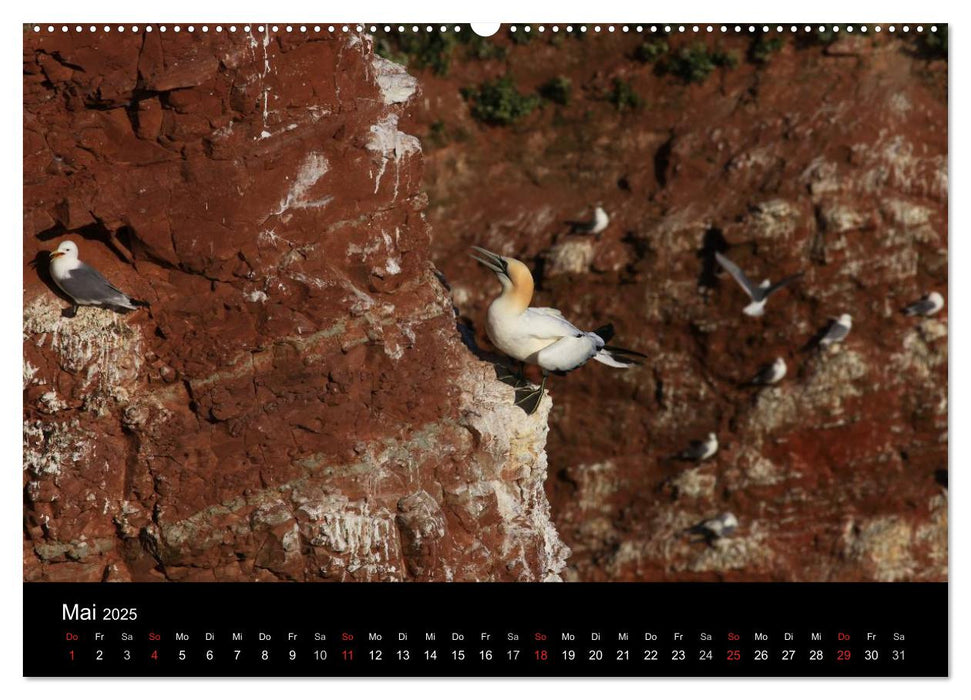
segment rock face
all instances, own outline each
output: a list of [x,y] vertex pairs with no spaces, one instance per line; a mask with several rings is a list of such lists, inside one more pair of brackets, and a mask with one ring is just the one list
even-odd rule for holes
[[[423,136],[435,260],[451,283],[458,309],[480,329],[496,284],[463,254],[470,243],[520,258],[536,269],[538,306],[554,306],[587,330],[612,320],[619,344],[649,354],[643,369],[624,372],[593,364],[552,383],[549,493],[558,529],[573,551],[566,577],[583,580],[945,580],[947,572],[947,309],[932,319],[906,318],[898,310],[929,291],[947,289],[947,62],[927,59],[912,38],[856,36],[831,43],[789,36],[763,59],[752,58],[759,46],[746,36],[673,36],[647,52],[644,35],[589,32],[580,38],[536,34],[530,41],[502,36],[503,60],[479,60],[454,49],[446,76],[418,70],[426,106],[407,128]],[[574,86],[566,106],[549,101],[513,126],[491,127],[475,122],[459,90],[504,75],[525,95],[551,84]],[[714,262],[714,251],[723,251],[757,281],[804,270],[801,281],[772,297],[761,319],[741,315],[748,298]],[[698,43],[737,58],[691,85],[635,56],[681,56]],[[735,535],[709,546],[682,537],[684,528],[728,510],[740,523]],[[841,313],[852,313],[855,325],[846,343],[827,352],[801,350],[816,332]],[[696,466],[667,458],[713,430],[723,446],[714,458]],[[588,217],[595,202],[602,202],[612,222],[599,237],[571,236],[569,221]],[[790,373],[779,385],[760,389],[740,385],[777,356],[785,357]],[[640,100],[616,101],[618,85],[624,85]]]
[[[405,69],[374,55],[369,37],[258,33],[25,34],[24,67],[24,396],[25,580],[558,580],[568,553],[552,525],[545,490],[548,399],[531,418],[512,405],[512,392],[460,334],[448,294],[430,262],[420,141],[397,126],[419,87]],[[127,315],[86,307],[70,320],[46,273],[45,251],[66,237],[79,243],[81,258],[152,308]]]

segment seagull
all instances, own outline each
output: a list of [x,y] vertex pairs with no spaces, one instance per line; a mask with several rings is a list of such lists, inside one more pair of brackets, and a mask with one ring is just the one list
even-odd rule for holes
[[770,295],[794,281],[805,274],[801,272],[784,278],[775,284],[771,284],[767,278],[759,285],[755,286],[738,266],[720,253],[716,251],[715,256],[720,265],[735,279],[753,301],[742,310],[744,314],[754,317],[763,316],[765,305]]
[[915,302],[903,309],[903,313],[908,316],[920,315],[923,316],[930,316],[936,314],[943,308],[944,302],[943,297],[938,292],[934,291],[925,295],[919,300]]
[[684,531],[687,534],[694,535],[698,535],[711,546],[717,540],[730,535],[734,533],[738,525],[738,521],[735,515],[730,512],[724,512],[715,517],[700,522]]
[[843,313],[838,319],[833,320],[823,336],[819,341],[819,346],[828,346],[833,344],[842,342],[848,335],[852,327],[852,319],[850,314]]
[[787,366],[785,361],[782,357],[778,357],[771,363],[763,365],[755,376],[751,380],[748,384],[759,385],[772,385],[784,378],[787,372]]
[[57,286],[75,302],[72,309],[64,314],[68,317],[74,317],[80,305],[88,305],[109,308],[123,313],[141,306],[148,306],[147,302],[134,299],[122,292],[109,282],[94,268],[79,260],[77,246],[73,241],[67,240],[60,243],[57,249],[50,253],[50,273]]
[[709,458],[717,453],[719,445],[715,433],[709,433],[706,440],[702,441],[692,441],[688,448],[678,453],[677,458],[682,460],[700,462]]
[[491,304],[488,310],[486,328],[488,336],[497,349],[520,362],[538,365],[543,371],[542,383],[538,390],[528,392],[517,402],[529,415],[535,411],[544,393],[548,372],[563,374],[581,366],[591,359],[611,367],[626,368],[641,364],[638,360],[647,356],[634,351],[607,345],[613,334],[613,327],[609,324],[592,332],[582,331],[565,319],[560,311],[552,308],[530,307],[534,286],[532,275],[525,264],[513,258],[497,255],[474,245],[471,257],[495,273],[502,287],[502,292]]
[[595,207],[592,220],[583,222],[572,222],[572,232],[581,234],[598,235],[606,229],[610,221],[609,217],[604,209],[599,205]]

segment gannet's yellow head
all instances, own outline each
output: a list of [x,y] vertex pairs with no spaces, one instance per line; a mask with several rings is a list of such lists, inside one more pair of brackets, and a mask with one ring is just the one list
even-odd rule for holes
[[529,307],[534,287],[533,278],[527,266],[519,260],[498,255],[477,246],[473,246],[474,253],[470,253],[471,257],[495,273],[503,288],[502,298],[506,298],[511,305],[521,311]]

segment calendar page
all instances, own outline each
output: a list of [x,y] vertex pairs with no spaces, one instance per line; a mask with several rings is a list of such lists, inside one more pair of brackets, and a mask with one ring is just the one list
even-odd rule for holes
[[531,24],[308,23],[31,23],[23,26],[23,565],[25,676],[948,676],[948,24],[535,23]]

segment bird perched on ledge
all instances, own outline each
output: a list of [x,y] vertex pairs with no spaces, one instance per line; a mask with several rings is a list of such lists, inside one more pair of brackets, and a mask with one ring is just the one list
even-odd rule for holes
[[607,344],[613,335],[613,327],[608,325],[591,332],[582,331],[566,320],[558,309],[530,307],[534,288],[532,275],[525,264],[515,259],[498,255],[474,246],[471,257],[495,273],[502,287],[502,292],[491,304],[488,311],[486,328],[488,336],[497,349],[520,362],[538,365],[544,371],[540,388],[528,392],[516,402],[529,414],[535,411],[545,391],[547,376],[550,372],[562,374],[578,368],[591,359],[612,367],[627,368],[641,363],[635,358],[645,358],[643,354]]
[[50,254],[50,274],[57,286],[75,302],[72,309],[64,314],[68,317],[74,317],[80,305],[89,305],[109,308],[123,313],[141,306],[149,306],[147,302],[132,299],[109,282],[94,268],[79,260],[77,245],[72,241],[68,240],[60,243],[57,249]]

